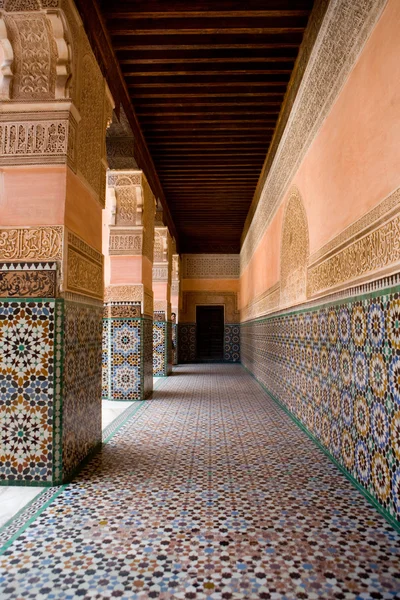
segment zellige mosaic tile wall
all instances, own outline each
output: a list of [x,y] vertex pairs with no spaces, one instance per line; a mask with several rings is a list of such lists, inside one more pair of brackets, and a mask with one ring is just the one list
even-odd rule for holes
[[115,304],[109,306],[105,305],[104,314],[108,315],[103,320],[102,378],[103,384],[102,395],[103,399],[122,401],[130,401],[146,399],[152,393],[153,377],[152,367],[153,363],[153,320],[140,317],[140,306]]
[[102,327],[103,307],[66,301],[64,311],[64,358],[63,413],[63,473],[64,479],[69,477],[74,471],[82,460],[95,448],[101,444],[101,409],[102,349]]
[[[179,346],[178,351],[178,360],[180,364],[188,363],[192,363],[196,362],[196,323],[179,323],[178,326]],[[240,362],[240,325],[236,323],[232,324],[227,323],[224,327],[224,362]]]
[[301,311],[294,311],[242,324],[241,331],[242,362],[277,400],[286,406],[289,410],[363,489],[393,518],[400,519],[400,288],[396,287]]
[[6,300],[0,299],[0,427],[1,431],[0,462],[0,480],[8,484],[16,482],[41,484],[53,482],[53,471],[54,437],[60,435],[60,421],[55,431],[53,415],[59,412],[59,399],[55,394],[55,367],[56,299],[30,300]]
[[172,328],[170,322],[158,320],[153,320],[153,373],[154,377],[161,377],[169,375],[172,369]]

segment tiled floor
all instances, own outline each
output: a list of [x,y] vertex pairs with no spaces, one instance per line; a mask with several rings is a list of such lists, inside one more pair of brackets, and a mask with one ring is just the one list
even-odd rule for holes
[[[38,487],[30,487],[4,486],[0,488],[0,527],[2,526],[25,506],[41,493],[46,488]],[[103,430],[108,426],[133,403],[115,402],[104,400],[102,402],[102,424]]]
[[400,598],[400,537],[307,437],[239,365],[190,365],[177,368],[173,376],[161,382],[152,400],[130,408],[121,427],[75,481],[60,491],[36,513],[31,508],[31,520],[19,536],[16,532],[0,558],[0,597],[6,599],[73,599],[150,598],[277,599],[318,598],[359,599]]

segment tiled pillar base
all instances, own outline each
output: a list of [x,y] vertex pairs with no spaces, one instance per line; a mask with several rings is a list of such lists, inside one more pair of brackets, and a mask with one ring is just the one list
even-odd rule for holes
[[153,373],[154,377],[167,377],[172,371],[172,323],[164,320],[154,320],[153,325]]
[[103,399],[119,401],[130,401],[147,399],[152,392],[152,373],[149,381],[149,371],[152,365],[152,319],[142,318],[140,304],[134,303],[111,303],[105,305],[103,324]]
[[172,356],[172,365],[177,365],[178,363],[178,327],[177,322],[173,320],[171,324],[172,332],[172,348],[171,352]]
[[[83,459],[101,444],[101,376],[100,372],[102,307],[95,301],[70,301],[63,298],[8,298],[0,298],[0,425],[2,432],[2,443],[0,457],[0,484],[38,486],[57,485],[70,479]],[[30,265],[30,271],[22,269],[20,277],[46,276],[49,281],[56,276],[57,264]]]
[[178,323],[178,336],[179,340],[178,355],[178,362],[183,364],[188,363],[194,363],[196,360],[196,323]]

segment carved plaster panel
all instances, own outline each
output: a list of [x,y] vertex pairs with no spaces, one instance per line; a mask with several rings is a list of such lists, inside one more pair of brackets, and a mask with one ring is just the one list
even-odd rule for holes
[[305,300],[307,289],[307,265],[309,253],[309,241],[307,217],[301,197],[297,189],[293,188],[289,195],[286,206],[282,229],[281,249],[280,286],[280,298],[281,304],[288,304]]
[[258,245],[284,195],[286,188],[293,177],[324,120],[328,114],[386,4],[387,0],[338,0],[330,2],[324,18],[313,50],[283,135],[277,150],[273,163],[266,179],[260,199],[242,246],[241,255],[241,270],[245,268]]
[[400,267],[400,216],[398,212],[384,223],[379,225],[374,229],[368,228],[362,237],[357,236],[351,240],[337,253],[321,259],[316,265],[310,266],[308,273],[308,290],[310,296],[340,289],[358,281],[362,278],[375,277],[380,276],[398,271]]
[[168,262],[168,238],[169,236],[167,227],[159,227],[155,226],[154,249],[154,262],[160,263],[163,262]]
[[172,281],[180,281],[180,258],[178,254],[173,254],[172,259]]
[[16,120],[16,115],[9,113],[0,114],[0,165],[43,164],[63,164],[68,163],[74,169],[76,164],[75,143],[77,124],[72,114],[67,111],[63,111],[59,113],[23,113],[23,118]]
[[142,302],[143,298],[143,286],[140,284],[136,284],[132,285],[112,285],[108,286],[105,290],[104,297],[104,302],[130,301],[135,302]]
[[236,323],[240,321],[240,314],[237,305],[237,294],[234,292],[220,292],[206,291],[202,292],[188,291],[184,291],[182,295],[183,296],[182,309],[180,316],[180,322],[196,322],[196,305],[224,305],[225,309],[225,323]]
[[108,173],[107,181],[108,185],[115,195],[115,224],[121,226],[129,226],[142,225],[143,211],[142,174],[129,171],[112,171]]
[[278,309],[280,301],[280,285],[279,282],[257,297],[250,303],[240,311],[241,315],[241,321],[245,321],[257,318],[265,315]]
[[183,256],[183,278],[190,279],[238,279],[240,275],[240,254],[187,254]]
[[67,266],[66,291],[68,291],[101,299],[103,298],[103,255],[90,246],[80,238],[71,232],[68,232],[68,237],[67,258],[66,262]]
[[169,278],[169,269],[168,264],[164,263],[154,263],[153,266],[153,281],[162,282],[168,282]]
[[142,228],[121,229],[114,227],[110,227],[109,254],[112,255],[142,255],[143,233]]
[[45,227],[0,228],[0,261],[6,261],[15,260],[48,261],[61,260],[63,253],[63,226],[47,226]]

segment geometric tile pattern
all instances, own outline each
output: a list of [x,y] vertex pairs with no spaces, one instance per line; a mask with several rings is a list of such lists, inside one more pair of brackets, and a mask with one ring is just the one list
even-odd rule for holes
[[62,417],[63,441],[63,480],[68,479],[84,458],[101,443],[101,402],[102,392],[101,388],[102,370],[102,325],[103,307],[75,302],[65,301],[64,306],[64,350],[63,413]]
[[399,289],[394,288],[306,310],[290,312],[258,321],[242,324],[242,362],[275,397],[285,405],[330,454],[380,505],[391,517],[400,520],[400,302]]
[[102,364],[103,368],[103,390],[102,395],[103,399],[119,401],[128,401],[141,400],[151,395],[153,384],[153,323],[152,319],[124,317],[103,318],[103,346],[102,350],[103,356]]
[[131,401],[140,399],[141,385],[141,319],[132,319],[114,318],[110,320],[111,374],[111,382],[110,399],[117,400]]
[[169,375],[172,369],[172,330],[170,322],[158,320],[153,320],[153,377],[163,377]]
[[142,321],[143,334],[142,337],[142,353],[144,366],[143,369],[144,380],[142,385],[143,389],[143,399],[149,398],[153,391],[153,319],[144,317]]
[[178,340],[178,329],[177,324],[174,320],[171,325],[172,327],[172,364],[174,365],[178,364],[178,350],[177,346]]
[[1,435],[0,456],[0,479],[7,484],[18,482],[30,483],[51,482],[53,465],[53,433],[55,345],[56,300],[33,301],[0,300],[0,431]]
[[[178,360],[179,364],[192,363],[196,363],[196,323],[178,323],[179,347]],[[228,324],[230,323],[224,325],[224,357],[223,362],[240,362],[240,324]]]
[[110,377],[111,373],[110,368],[110,355],[111,347],[109,342],[110,338],[110,334],[111,322],[109,318],[104,318],[102,328],[102,399],[110,399]]
[[178,364],[192,363],[196,361],[196,323],[178,323],[178,336],[179,340],[178,355]]
[[50,598],[147,599],[292,599],[296,598],[390,599],[398,598],[400,536],[316,445],[239,365],[203,365],[178,366],[174,377],[166,378],[155,392],[155,400],[144,403],[81,472],[4,551],[0,559],[1,598],[6,600]]
[[229,362],[240,362],[240,324],[225,324],[224,331],[224,361]]
[[166,368],[166,321],[159,321],[153,320],[153,376],[158,377],[164,376]]

